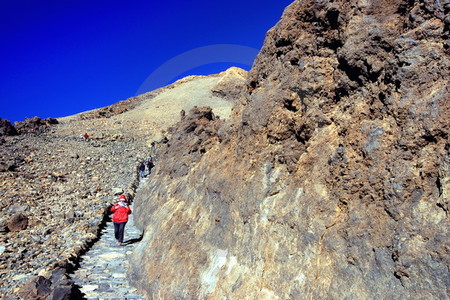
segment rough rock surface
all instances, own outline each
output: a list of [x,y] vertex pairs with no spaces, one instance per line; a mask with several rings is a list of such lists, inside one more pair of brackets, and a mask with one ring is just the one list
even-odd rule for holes
[[[48,296],[58,299],[73,292],[73,281],[57,272],[70,272],[75,267],[80,256],[87,251],[98,237],[105,214],[105,209],[123,192],[133,195],[137,181],[136,167],[143,158],[148,157],[152,141],[163,137],[168,127],[180,120],[180,109],[188,109],[197,104],[211,105],[218,112],[222,112],[224,106],[231,106],[230,100],[212,96],[211,84],[221,79],[225,73],[209,77],[194,77],[155,91],[123,101],[111,106],[55,120],[35,118],[15,123],[21,134],[16,136],[1,136],[4,140],[0,148],[0,298],[15,299],[19,296],[26,299],[40,299]],[[159,118],[161,98],[171,100],[172,111],[165,113],[164,118]],[[89,139],[85,140],[79,137],[85,132],[89,134]],[[208,96],[202,99],[194,99],[199,94]],[[186,82],[192,91],[185,89]],[[166,96],[169,91],[172,98]],[[205,81],[212,83],[204,85]]]
[[14,126],[18,133],[22,134],[27,133],[38,134],[43,132],[49,129],[49,127],[55,124],[58,124],[58,120],[53,118],[42,119],[38,117],[34,117],[32,118],[28,118],[24,121],[14,123]]
[[220,97],[233,100],[237,99],[244,90],[243,87],[245,86],[247,77],[247,72],[241,69],[233,67],[224,72],[223,74],[217,82],[211,89],[213,95],[216,95]]
[[288,7],[278,25],[269,31],[264,45],[249,75],[248,89],[234,108],[232,118],[224,123],[203,109],[193,110],[173,130],[149,184],[135,200],[136,224],[146,231],[144,238],[133,254],[131,278],[149,298],[192,299],[449,299],[450,274],[449,217],[450,168],[449,119],[450,113],[449,6],[449,2],[424,0],[362,1],[326,1],[298,0]]
[[0,118],[0,138],[3,136],[8,136],[15,135],[18,133],[13,125],[12,126],[9,120],[3,119]]

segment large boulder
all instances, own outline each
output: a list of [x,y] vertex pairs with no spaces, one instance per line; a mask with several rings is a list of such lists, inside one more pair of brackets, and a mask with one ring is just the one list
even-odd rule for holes
[[21,213],[19,213],[12,215],[12,216],[7,223],[7,228],[8,226],[9,231],[16,231],[25,230],[28,226],[29,218],[25,215]]
[[43,276],[37,276],[31,280],[26,284],[20,288],[18,295],[24,299],[29,300],[44,300],[48,297],[51,292],[51,281]]
[[48,279],[44,276],[36,276],[30,280],[20,288],[17,294],[23,299],[30,300],[42,300],[46,299],[59,300],[82,299],[83,297],[81,293],[74,284],[73,280],[68,277],[65,269],[54,269]]
[[53,118],[50,118],[42,119],[36,116],[36,117],[31,118],[27,118],[23,121],[17,122],[14,123],[15,127],[19,133],[31,133],[38,134],[43,132],[53,125],[58,124],[58,120]]
[[9,120],[3,119],[0,118],[0,138],[3,136],[8,136],[17,135],[17,132],[15,128],[10,122]]

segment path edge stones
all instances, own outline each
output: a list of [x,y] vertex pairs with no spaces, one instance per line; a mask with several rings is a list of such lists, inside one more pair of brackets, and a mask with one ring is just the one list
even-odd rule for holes
[[[38,295],[43,292],[48,293],[50,298],[53,298],[57,293],[59,298],[61,292],[71,299],[84,299],[83,294],[70,276],[79,268],[82,256],[88,252],[101,237],[103,228],[106,228],[108,222],[111,222],[110,215],[110,208],[112,204],[105,206],[102,212],[94,222],[97,222],[92,226],[97,227],[92,230],[93,235],[87,238],[82,245],[77,246],[72,249],[72,253],[67,259],[63,259],[56,262],[45,272],[34,277],[22,286],[17,292],[18,297],[25,297],[34,294]],[[135,178],[125,191],[128,196],[129,203],[132,204],[136,192],[139,187],[140,178],[138,173],[135,171]]]

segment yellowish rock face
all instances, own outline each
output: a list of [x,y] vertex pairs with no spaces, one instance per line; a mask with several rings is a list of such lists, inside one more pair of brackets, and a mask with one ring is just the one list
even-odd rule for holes
[[201,109],[188,113],[172,132],[172,139],[161,153],[164,165],[159,168],[143,193],[137,196],[138,222],[148,234],[134,254],[130,276],[149,297],[208,299],[396,299],[406,298],[447,299],[448,255],[446,242],[449,238],[448,203],[449,145],[449,58],[447,5],[433,1],[416,2],[392,1],[295,1],[285,12],[279,23],[268,32],[265,43],[249,74],[246,88],[233,108],[230,118],[223,122],[209,117],[209,112]]

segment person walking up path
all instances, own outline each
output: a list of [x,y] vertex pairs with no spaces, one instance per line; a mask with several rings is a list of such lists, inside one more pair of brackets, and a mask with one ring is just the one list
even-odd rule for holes
[[[126,275],[129,264],[129,258],[134,248],[134,244],[138,242],[142,239],[143,235],[134,225],[133,214],[127,214],[128,220],[127,225],[127,235],[128,239],[124,240],[120,246],[117,245],[116,230],[114,223],[107,222],[106,227],[101,231],[99,239],[86,254],[82,255],[79,262],[79,266],[71,276],[77,286],[87,300],[110,300],[129,299],[144,300],[146,298],[139,294],[136,288],[132,287],[128,281]],[[136,194],[148,180],[148,177],[140,180]],[[132,204],[129,205],[130,213],[133,208]]]
[[128,216],[132,211],[127,203],[127,199],[126,195],[122,194],[119,198],[117,203],[111,207],[110,211],[114,213],[112,219],[114,226],[114,234],[118,244],[122,246],[124,239],[124,233],[126,224],[129,218]]
[[99,299],[135,299],[140,300],[146,299],[138,294],[137,290],[128,283],[126,276],[129,264],[128,261],[136,243],[142,238],[141,233],[134,225],[133,215],[130,214],[127,225],[127,237],[121,246],[117,246],[114,231],[114,225],[109,221],[106,227],[102,230],[100,238],[85,255],[82,256],[79,267],[71,277],[84,295],[86,299],[90,300]]
[[152,168],[155,166],[154,163],[153,157],[151,156],[149,157],[145,160],[145,166],[147,170],[147,175],[150,175],[151,173]]

